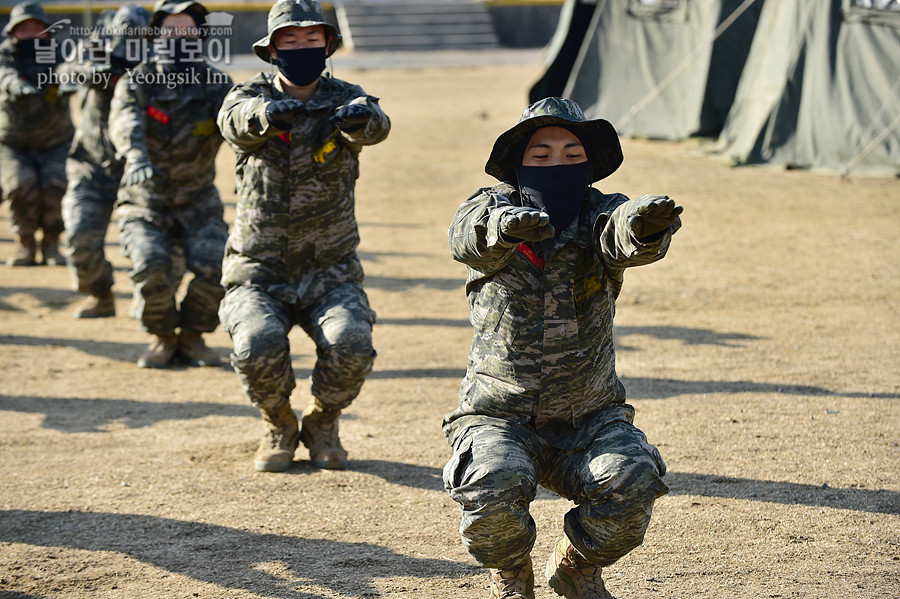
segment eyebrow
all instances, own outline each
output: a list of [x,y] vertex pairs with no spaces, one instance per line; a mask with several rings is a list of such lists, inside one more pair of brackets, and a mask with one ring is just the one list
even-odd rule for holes
[[[550,148],[550,144],[541,142],[529,145],[527,149],[538,148]],[[571,142],[566,144],[563,148],[580,147],[584,147],[580,141],[575,142]]]

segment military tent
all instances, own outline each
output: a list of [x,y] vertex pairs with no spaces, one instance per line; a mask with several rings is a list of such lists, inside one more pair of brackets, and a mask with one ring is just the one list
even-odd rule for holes
[[697,135],[716,137],[720,131],[730,108],[742,69],[750,48],[763,0],[566,0],[560,15],[557,31],[550,45],[551,61],[545,74],[528,93],[532,101],[548,96],[561,95],[575,99],[590,117],[610,119],[621,135],[666,139],[680,139]]
[[767,163],[789,167],[814,168],[881,175],[900,176],[900,0],[779,0],[767,2],[759,19],[757,32],[728,118],[719,139],[720,151],[737,163]]

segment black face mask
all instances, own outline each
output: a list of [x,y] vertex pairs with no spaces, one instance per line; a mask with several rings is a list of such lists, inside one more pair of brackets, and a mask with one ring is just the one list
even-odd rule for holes
[[16,43],[16,48],[21,59],[29,61],[34,61],[36,57],[36,51],[37,39],[29,39],[25,40],[18,40]]
[[588,161],[576,164],[535,167],[536,166],[518,166],[518,180],[521,192],[525,200],[533,206],[542,210],[548,214],[557,234],[563,231],[577,215],[590,183],[591,175],[591,162]]
[[299,86],[309,85],[315,81],[325,69],[326,59],[326,47],[317,47],[315,48],[305,48],[277,50],[277,64],[280,72],[292,83]]

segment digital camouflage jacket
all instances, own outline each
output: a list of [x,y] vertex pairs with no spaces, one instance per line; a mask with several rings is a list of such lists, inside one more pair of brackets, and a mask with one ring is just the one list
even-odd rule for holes
[[120,188],[118,203],[157,210],[189,204],[196,192],[212,187],[215,176],[215,158],[223,140],[216,123],[216,115],[233,83],[228,75],[203,61],[185,72],[167,72],[155,56],[134,69],[116,84],[109,117],[109,132],[120,160],[139,155],[147,155],[161,174],[144,183]]
[[[265,114],[268,101],[288,98],[276,76],[261,72],[248,82],[236,86],[226,99],[218,118],[219,126],[237,154],[238,201],[236,218],[226,246],[222,282],[226,289],[238,285],[257,286],[285,303],[307,305],[344,282],[363,282],[362,267],[356,254],[359,238],[355,213],[355,183],[359,173],[358,156],[363,146],[378,143],[388,136],[390,121],[378,105],[378,99],[368,95],[358,86],[327,76],[321,77],[316,94],[305,104],[310,113],[286,131],[269,123]],[[365,127],[352,133],[340,132],[329,120],[339,106],[352,103],[367,105],[375,114]]]
[[628,215],[642,198],[631,200],[620,194],[608,195],[591,188],[576,220],[551,240],[531,245],[502,239],[498,229],[502,215],[521,202],[515,189],[506,183],[481,190],[459,207],[448,233],[451,256],[468,267],[467,293],[474,336],[457,409],[444,418],[444,431],[451,443],[468,427],[479,424],[512,422],[530,427],[556,448],[571,449],[585,447],[593,440],[595,432],[607,422],[633,419],[633,409],[625,403],[625,391],[616,374],[613,329],[615,302],[622,285],[624,268],[656,262],[666,254],[675,225],[654,243],[642,244],[633,236]]
[[[38,64],[34,61],[26,61],[20,56],[12,39],[7,38],[0,45],[0,143],[24,151],[43,151],[71,140],[74,130],[70,115],[69,98],[71,91],[61,90],[58,85],[41,84],[37,77],[40,72],[47,73],[53,65]],[[22,94],[22,83],[37,89],[38,93]]]

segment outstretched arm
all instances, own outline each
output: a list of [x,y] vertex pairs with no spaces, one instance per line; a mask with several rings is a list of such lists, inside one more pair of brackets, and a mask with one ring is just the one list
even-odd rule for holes
[[459,207],[448,232],[451,257],[470,267],[486,273],[497,271],[509,262],[516,246],[523,241],[539,241],[553,236],[554,230],[546,213],[533,208],[515,206],[506,197],[489,189],[482,189]]
[[665,256],[672,236],[681,226],[680,215],[683,209],[673,200],[665,196],[644,195],[621,203],[609,214],[601,214],[594,223],[594,233],[597,246],[605,263],[611,268],[618,269],[652,263]]

